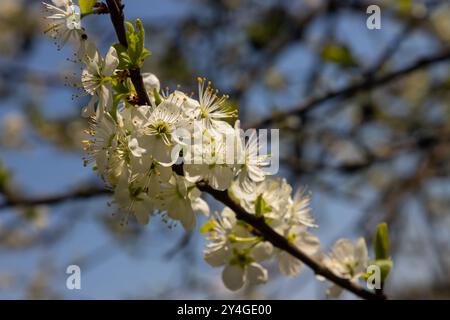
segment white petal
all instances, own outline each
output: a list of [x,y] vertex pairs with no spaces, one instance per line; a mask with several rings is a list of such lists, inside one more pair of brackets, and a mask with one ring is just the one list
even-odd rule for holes
[[231,168],[224,165],[216,165],[211,171],[210,175],[209,176],[209,180],[210,184],[214,189],[222,191],[228,189],[231,185],[233,178],[233,172]]
[[141,157],[143,153],[145,153],[146,150],[140,147],[139,144],[138,140],[135,138],[133,138],[129,141],[128,146],[132,154],[136,157]]
[[367,247],[364,238],[359,238],[356,243],[355,250],[355,258],[357,262],[358,260],[358,266],[354,272],[359,273],[364,272],[366,267],[367,267],[368,257]]
[[210,210],[208,205],[206,201],[205,201],[199,197],[192,201],[192,207],[193,211],[197,211],[202,213],[203,215],[208,216],[209,216]]
[[251,263],[250,265],[246,266],[246,275],[249,282],[249,283],[254,284],[259,284],[267,282],[268,278],[268,274],[267,270],[257,263]]
[[213,267],[217,267],[225,264],[228,259],[230,255],[230,251],[228,247],[223,245],[223,243],[212,243],[207,246],[207,247],[204,254],[204,259],[207,263]]
[[265,241],[257,244],[251,251],[252,256],[255,260],[256,261],[262,261],[268,259],[271,255],[273,251],[273,245],[269,242]]
[[353,256],[354,247],[352,242],[350,241],[352,240],[344,239],[339,239],[333,246],[332,251],[332,255],[337,259],[341,261],[343,261],[349,257]]
[[144,85],[147,91],[152,96],[155,88],[158,93],[160,89],[160,82],[159,80],[154,74],[150,73],[144,73],[142,74]]
[[88,105],[83,108],[82,111],[81,115],[86,118],[92,116],[94,113],[95,115],[95,104],[97,103],[98,99],[98,97],[93,95],[88,104]]
[[288,253],[283,251],[279,255],[279,266],[280,272],[287,276],[297,276],[301,269],[301,263],[299,260]]
[[185,176],[187,180],[194,183],[204,178],[207,174],[209,170],[208,165],[204,164],[185,164],[184,167]]
[[119,59],[118,58],[116,49],[114,47],[110,47],[105,59],[105,67],[103,71],[103,75],[107,76],[111,76],[112,74],[115,70],[119,63]]
[[190,231],[193,230],[196,224],[196,218],[191,206],[190,201],[182,199],[177,199],[168,210],[169,215],[171,218],[179,220],[183,226],[186,231]]
[[150,214],[153,210],[153,206],[147,196],[146,198],[148,199],[141,201],[140,201],[136,204],[135,213],[134,213],[138,221],[141,225],[145,225],[148,224],[149,220]]
[[309,255],[313,255],[317,253],[320,247],[320,242],[319,238],[312,234],[308,232],[304,231],[299,235],[299,239],[296,243],[300,248],[304,252]]
[[230,208],[226,207],[222,210],[221,216],[223,220],[224,227],[229,230],[233,228],[236,224],[236,218],[235,214]]
[[225,286],[229,289],[233,291],[240,289],[243,285],[245,281],[245,274],[244,269],[237,265],[227,265],[224,269],[222,273],[222,279],[224,283]]

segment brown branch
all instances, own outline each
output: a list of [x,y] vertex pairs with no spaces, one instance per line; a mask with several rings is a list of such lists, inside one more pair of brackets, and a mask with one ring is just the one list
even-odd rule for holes
[[420,59],[409,66],[382,76],[376,77],[368,77],[356,83],[342,89],[330,91],[319,96],[308,100],[292,110],[281,112],[254,123],[249,128],[260,128],[268,126],[276,122],[281,121],[291,116],[295,116],[300,117],[311,111],[326,102],[338,98],[348,98],[360,92],[369,90],[377,87],[381,87],[394,81],[408,74],[425,67],[450,59],[450,49],[445,50],[445,51],[429,57]]
[[66,201],[87,199],[98,196],[110,194],[110,191],[103,188],[91,188],[87,189],[81,189],[69,192],[62,194],[45,197],[33,198],[16,198],[11,196],[7,196],[6,201],[0,204],[0,210],[6,209],[14,207],[29,207],[41,205],[47,205],[58,204]]
[[362,298],[370,300],[383,300],[387,298],[382,294],[373,293],[344,278],[339,277],[323,265],[321,262],[314,258],[309,256],[295,246],[290,243],[286,238],[279,234],[267,224],[265,223],[264,219],[249,213],[238,204],[232,200],[226,191],[221,191],[215,190],[206,184],[202,183],[198,183],[197,185],[200,190],[211,195],[217,200],[223,203],[235,212],[237,219],[244,221],[259,231],[264,238],[278,248],[287,252],[301,261],[313,270],[316,274],[321,276],[349,291]]
[[[126,36],[124,21],[123,5],[122,5],[120,0],[106,0],[107,5],[110,13],[111,20],[117,35],[120,44],[127,48],[128,44]],[[149,97],[146,91],[142,76],[139,68],[135,68],[129,70],[130,77],[138,96],[138,104],[143,105],[151,105]]]

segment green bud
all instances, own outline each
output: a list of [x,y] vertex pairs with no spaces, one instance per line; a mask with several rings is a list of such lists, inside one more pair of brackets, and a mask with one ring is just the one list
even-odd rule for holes
[[382,223],[377,226],[377,229],[375,234],[374,245],[374,249],[376,260],[380,260],[389,259],[389,243],[388,228],[386,223]]

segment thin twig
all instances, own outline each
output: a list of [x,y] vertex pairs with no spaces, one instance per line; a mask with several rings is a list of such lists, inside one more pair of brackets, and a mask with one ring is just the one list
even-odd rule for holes
[[13,207],[31,207],[41,205],[47,205],[56,204],[67,201],[76,200],[86,199],[102,195],[106,195],[112,193],[104,188],[90,188],[88,189],[83,189],[72,191],[65,193],[46,197],[32,198],[16,198],[8,196],[6,201],[0,204],[0,210],[7,209]]
[[252,124],[247,127],[254,128],[261,128],[269,126],[274,123],[285,119],[291,116],[295,116],[300,117],[316,108],[326,102],[338,98],[346,98],[352,96],[357,93],[378,87],[381,87],[394,81],[405,75],[406,75],[422,68],[424,68],[446,60],[450,59],[450,48],[444,51],[432,56],[420,59],[411,65],[396,71],[375,78],[369,77],[356,83],[339,90],[333,90],[323,94],[321,96],[310,99],[293,109],[275,114]]

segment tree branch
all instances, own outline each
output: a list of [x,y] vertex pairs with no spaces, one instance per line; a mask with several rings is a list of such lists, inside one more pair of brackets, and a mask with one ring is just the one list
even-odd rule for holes
[[7,197],[6,201],[0,205],[0,210],[7,209],[13,207],[30,207],[40,205],[46,205],[57,204],[65,201],[86,199],[94,197],[101,195],[106,195],[111,193],[110,191],[103,188],[89,188],[87,189],[81,189],[69,192],[62,194],[52,196],[35,198],[21,198]]
[[292,110],[281,112],[261,120],[250,125],[249,128],[262,128],[270,125],[278,121],[281,121],[291,116],[295,116],[300,117],[316,108],[320,105],[328,101],[338,98],[347,98],[357,93],[378,87],[381,87],[392,82],[405,75],[425,67],[450,59],[450,49],[445,50],[445,51],[432,56],[420,59],[411,65],[399,70],[377,77],[368,77],[354,84],[348,86],[342,89],[330,91],[319,96],[308,100]]
[[[128,44],[126,36],[124,21],[123,5],[122,5],[120,0],[106,0],[107,4],[110,14],[111,20],[117,35],[120,44],[127,48]],[[149,97],[146,91],[142,76],[139,68],[129,70],[130,77],[138,96],[138,104],[143,105],[151,105]]]
[[339,277],[323,265],[321,262],[314,258],[309,256],[295,246],[290,243],[286,238],[279,234],[267,224],[265,223],[264,219],[249,213],[233,200],[230,197],[226,191],[219,191],[212,188],[204,183],[198,183],[197,186],[200,190],[211,195],[217,200],[223,203],[235,212],[237,219],[244,221],[259,231],[264,238],[276,247],[290,254],[301,261],[315,272],[315,274],[322,276],[332,282],[362,298],[369,300],[384,300],[387,298],[382,294],[373,293],[346,279]]

